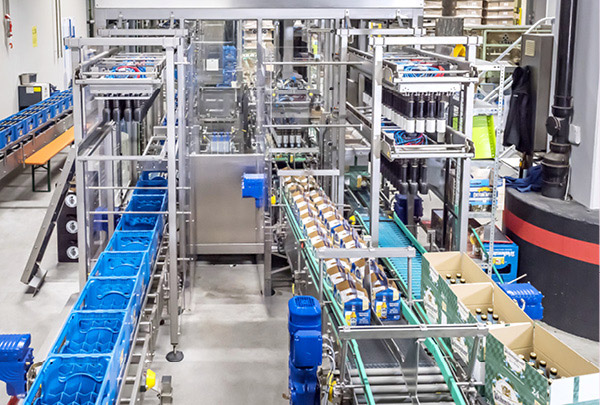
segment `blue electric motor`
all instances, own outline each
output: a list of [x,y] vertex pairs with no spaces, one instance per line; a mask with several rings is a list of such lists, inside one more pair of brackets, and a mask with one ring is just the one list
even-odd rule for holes
[[322,360],[321,312],[318,300],[310,296],[296,296],[289,300],[288,305],[289,312],[288,325],[290,336],[289,378],[290,404],[295,405],[319,405],[320,393],[317,370]]
[[27,334],[18,335],[10,334],[8,335],[0,335],[0,379],[6,383],[7,394],[10,396],[23,396],[26,392],[26,375],[28,370],[33,362],[33,348],[29,347],[31,340],[31,335]]

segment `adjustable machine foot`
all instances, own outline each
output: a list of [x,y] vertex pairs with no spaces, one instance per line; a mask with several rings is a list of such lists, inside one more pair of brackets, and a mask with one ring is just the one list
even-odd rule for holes
[[184,355],[182,351],[178,351],[174,345],[173,350],[174,351],[169,352],[166,356],[167,361],[172,362],[180,362],[184,359]]

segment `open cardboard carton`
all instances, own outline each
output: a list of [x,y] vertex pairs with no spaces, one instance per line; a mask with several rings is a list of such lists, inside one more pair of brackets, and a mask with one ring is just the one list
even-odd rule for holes
[[456,278],[458,272],[461,276],[466,279],[466,285],[473,283],[492,283],[492,281],[487,275],[467,254],[459,252],[442,252],[440,253],[426,253],[423,255],[422,266],[421,287],[426,313],[430,321],[434,323],[445,323],[456,322],[448,319],[448,313],[456,313],[457,309],[457,299],[450,286],[445,280],[446,274],[450,274],[452,278]]
[[507,324],[514,323],[531,323],[533,322],[517,304],[499,287],[494,283],[481,283],[457,285],[451,285],[450,288],[454,293],[458,300],[456,311],[448,316],[456,319],[455,323],[466,323],[476,321],[475,315],[477,307],[481,309],[485,314],[488,308],[492,308],[495,314],[499,315],[499,320]]
[[[534,323],[512,324],[505,328],[492,329],[486,340],[485,393],[491,403],[506,404],[549,404],[553,405],[577,403],[599,403],[600,399],[599,383],[600,377],[598,368],[583,358],[541,326]],[[536,353],[539,360],[546,360],[548,368],[555,367],[558,371],[559,379],[550,380],[538,373],[536,369],[526,362],[531,351]],[[526,360],[520,360],[519,354],[524,355]]]
[[448,273],[452,278],[457,279],[457,273],[461,273],[462,278],[466,278],[466,283],[474,283],[491,282],[490,278],[473,259],[469,257],[466,253],[456,252],[442,252],[438,253],[424,253],[423,258],[428,264],[429,271],[433,268],[444,282]]
[[[488,283],[481,283],[454,285],[449,287],[457,301],[448,301],[445,316],[448,323],[477,323],[476,309],[480,308],[485,314],[488,308],[492,308],[494,313],[498,315],[503,324],[496,324],[490,325],[490,330],[506,328],[512,324],[517,323],[533,324],[533,321],[493,282]],[[474,349],[475,338],[464,338],[460,337],[446,340],[450,345],[454,354],[467,363],[470,355]],[[476,371],[475,376],[477,380],[483,382],[485,373],[484,364],[486,360],[485,340],[481,341],[477,355]]]

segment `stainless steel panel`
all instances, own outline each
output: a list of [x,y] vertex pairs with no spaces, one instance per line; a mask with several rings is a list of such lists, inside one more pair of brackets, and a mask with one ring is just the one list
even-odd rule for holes
[[243,173],[262,173],[264,169],[264,156],[260,154],[197,154],[190,157],[192,193],[192,233],[195,238],[193,242],[195,254],[219,254],[252,253],[257,248],[256,244],[262,245],[264,239],[263,230],[263,211],[256,208],[254,198],[242,199],[241,185]]
[[534,150],[539,151],[545,151],[547,146],[548,137],[545,124],[550,112],[550,96],[553,59],[553,35],[549,34],[526,34],[522,36],[521,51],[521,66],[530,66],[531,75],[532,110],[534,118],[533,124],[534,142]]
[[237,97],[237,89],[235,88],[218,87],[217,88],[204,87],[200,89],[199,112],[202,117],[207,118],[225,118],[234,119],[237,115],[238,108]]

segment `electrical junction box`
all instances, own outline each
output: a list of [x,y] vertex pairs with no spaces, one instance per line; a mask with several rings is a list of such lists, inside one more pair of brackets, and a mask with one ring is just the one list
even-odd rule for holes
[[244,173],[242,179],[242,198],[255,198],[256,206],[258,209],[263,207],[266,195],[266,183],[265,174]]
[[27,84],[18,86],[18,93],[19,111],[20,111],[49,97],[50,95],[50,83],[31,83]]

